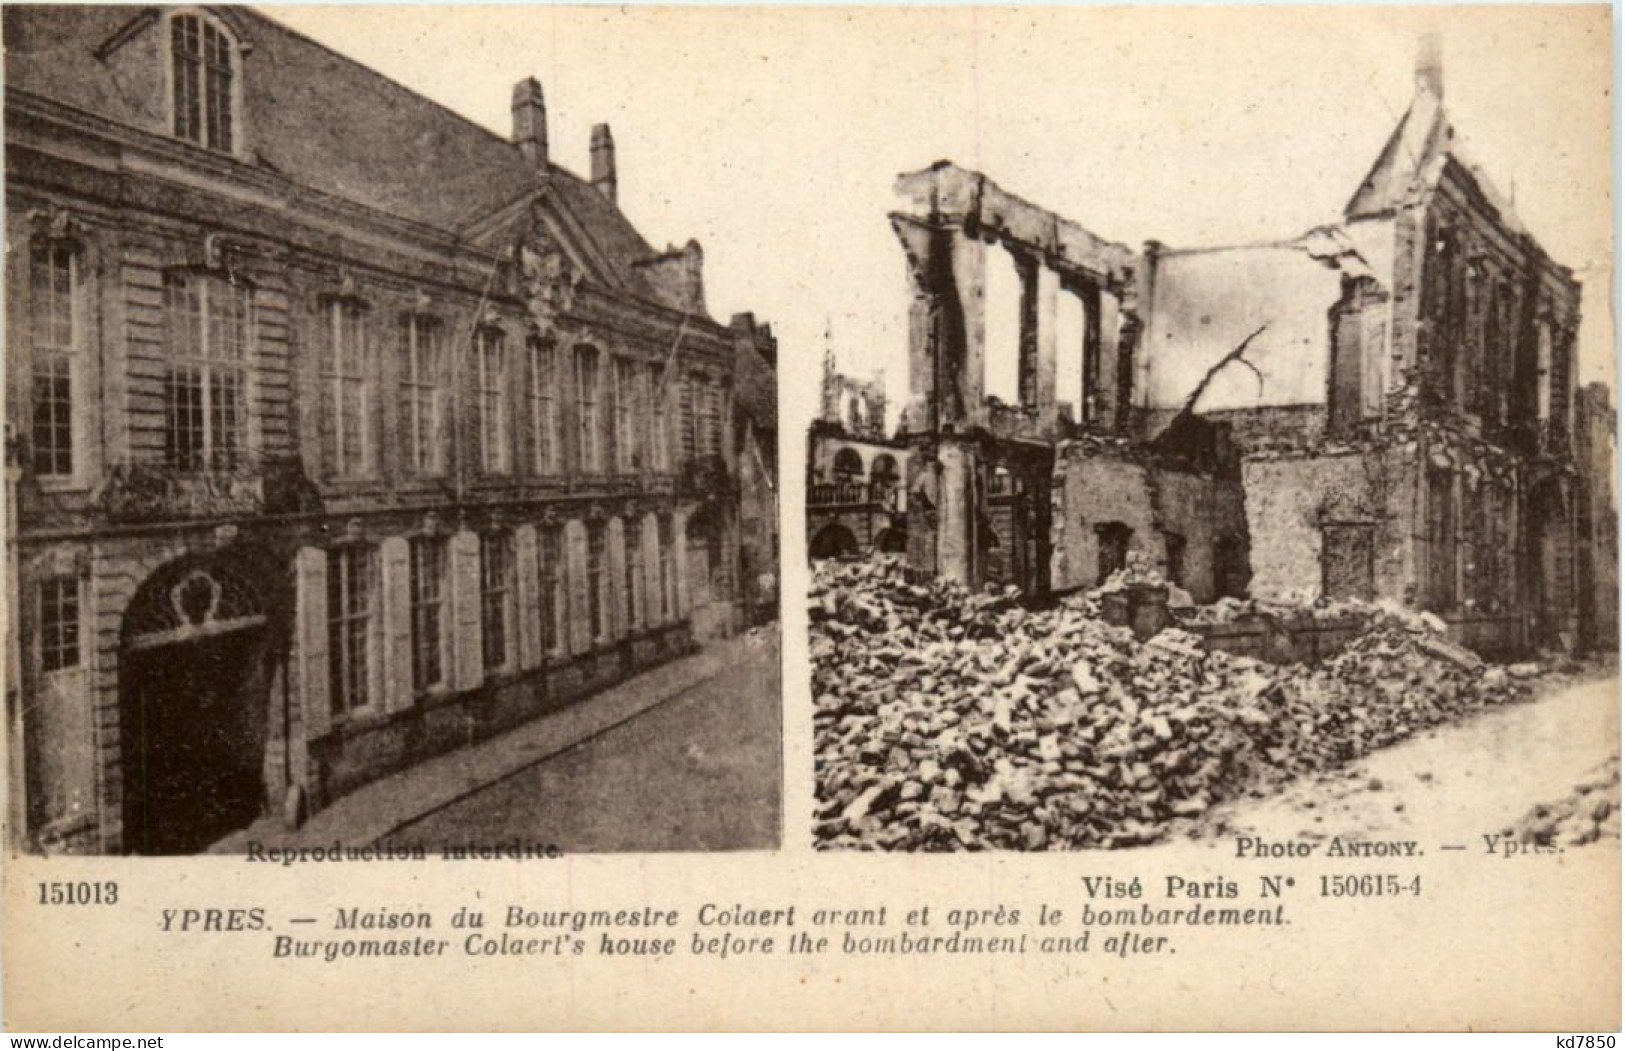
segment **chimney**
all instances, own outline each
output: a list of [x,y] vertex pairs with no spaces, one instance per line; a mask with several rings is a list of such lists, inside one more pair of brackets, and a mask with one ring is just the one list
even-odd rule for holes
[[593,126],[590,145],[591,165],[591,182],[595,188],[613,203],[617,198],[617,174],[614,141],[609,124],[601,123]]
[[546,111],[541,84],[533,77],[528,77],[515,84],[512,96],[512,140],[532,169],[539,173],[546,173],[549,165],[549,153]]
[[1419,38],[1415,72],[1416,85],[1419,90],[1425,87],[1429,91],[1438,99],[1443,99],[1443,71],[1441,38],[1437,32],[1426,32]]

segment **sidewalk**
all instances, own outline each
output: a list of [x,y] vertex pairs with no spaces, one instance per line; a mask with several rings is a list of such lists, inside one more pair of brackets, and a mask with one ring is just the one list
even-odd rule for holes
[[[311,817],[302,828],[289,831],[277,817],[266,817],[212,845],[208,854],[244,854],[250,841],[278,849],[332,845],[336,841],[346,846],[366,846],[425,816],[620,725],[699,686],[740,661],[748,649],[768,644],[759,629],[732,638],[712,641],[700,652],[652,669],[557,712],[547,714],[489,740],[427,760],[359,788]],[[765,630],[778,631],[777,623]]]

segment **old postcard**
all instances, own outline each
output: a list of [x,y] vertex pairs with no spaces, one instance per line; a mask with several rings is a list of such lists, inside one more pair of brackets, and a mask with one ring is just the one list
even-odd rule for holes
[[1620,1025],[1620,732],[1612,22],[1608,7],[325,7],[8,5],[5,9],[5,1025],[19,1031],[700,1029],[1617,1030]]

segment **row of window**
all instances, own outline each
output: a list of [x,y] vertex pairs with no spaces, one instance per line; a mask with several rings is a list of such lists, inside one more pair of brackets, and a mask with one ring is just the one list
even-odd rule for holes
[[[551,477],[572,468],[585,473],[672,472],[674,439],[685,457],[718,456],[723,450],[725,405],[722,385],[697,375],[681,375],[661,363],[628,360],[582,344],[566,351],[553,341],[527,338],[521,361],[512,361],[503,330],[488,326],[476,328],[465,364],[471,381],[470,424],[473,463],[482,474],[513,474],[516,451],[528,473]],[[162,378],[164,464],[179,471],[233,469],[248,450],[256,323],[254,287],[219,274],[174,269],[164,276],[163,301],[169,360]],[[29,317],[33,359],[31,463],[39,478],[73,478],[80,453],[74,415],[88,411],[84,364],[88,345],[81,254],[72,241],[37,240],[31,248]],[[366,305],[354,298],[331,298],[323,306],[320,370],[319,424],[322,472],[330,478],[366,479],[378,476],[383,398]],[[448,471],[452,361],[447,355],[449,325],[433,315],[414,313],[400,317],[396,331],[396,395],[402,465],[409,475],[437,478]],[[524,420],[509,420],[516,370],[523,394]],[[573,464],[567,464],[566,414],[574,420]],[[671,431],[674,409],[681,422],[678,434]],[[575,403],[565,404],[566,379]]]
[[[1541,421],[1566,410],[1553,405],[1553,339],[1550,325],[1544,318],[1536,321],[1536,344],[1530,348],[1521,331],[1527,307],[1515,284],[1515,277],[1471,251],[1469,244],[1449,227],[1441,227],[1433,234],[1425,287],[1428,317],[1433,321],[1437,335],[1433,360],[1435,392],[1448,402],[1498,424],[1515,422],[1531,413]],[[1513,385],[1532,370],[1535,382],[1533,389],[1518,390]]]
[[[603,523],[587,524],[585,609],[580,611],[595,645],[612,637],[611,608],[619,608],[627,629],[671,621],[678,605],[673,520],[661,515],[656,520],[656,575],[652,591],[647,585],[644,538],[636,524],[625,531],[620,580],[610,580],[607,529]],[[331,703],[337,713],[369,705],[375,631],[382,590],[376,548],[354,545],[331,549],[327,562],[327,621]],[[407,568],[413,690],[419,694],[447,685],[451,564],[446,537],[427,536],[409,540]],[[497,530],[480,536],[479,565],[482,665],[488,673],[513,667],[518,595],[513,533]],[[41,670],[48,673],[78,668],[82,662],[80,577],[65,575],[46,577],[37,585]],[[561,526],[538,529],[537,592],[542,651],[556,656],[566,648],[563,632],[578,611],[570,609],[568,568]]]
[[[833,461],[832,470],[836,481],[852,481],[860,479],[866,473],[860,453],[848,447],[843,447],[837,451]],[[896,458],[883,452],[875,457],[869,469],[872,480],[878,483],[895,484],[899,481],[899,470]]]
[[[571,609],[571,579],[562,526],[537,530],[536,611],[543,655],[556,656],[565,652],[567,626],[581,617],[594,645],[609,641],[618,631],[611,610],[619,609],[621,627],[628,630],[673,620],[678,604],[673,523],[669,516],[659,516],[655,536],[658,549],[646,556],[641,528],[626,528],[618,580],[612,573],[607,526],[602,523],[587,523],[582,610]],[[380,660],[382,587],[377,548],[349,544],[327,552],[327,643],[329,702],[335,717],[374,707],[375,663]],[[409,540],[406,567],[412,693],[417,697],[449,687],[454,630],[451,607],[452,565],[447,537],[425,536]],[[503,530],[480,534],[478,565],[481,670],[488,676],[512,671],[516,666],[520,590],[513,532]],[[646,557],[656,558],[654,588],[648,587]]]
[[1517,540],[1510,526],[1516,505],[1512,492],[1483,480],[1473,487],[1448,469],[1432,468],[1427,473],[1428,494],[1426,523],[1429,548],[1427,606],[1436,611],[1453,611],[1465,602],[1485,612],[1505,612],[1516,605]]

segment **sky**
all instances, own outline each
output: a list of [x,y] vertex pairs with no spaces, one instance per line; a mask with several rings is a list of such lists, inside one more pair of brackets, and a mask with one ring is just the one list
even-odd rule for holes
[[895,406],[906,387],[907,301],[902,253],[887,223],[896,176],[945,158],[986,173],[1003,187],[1115,241],[1191,246],[1281,239],[1336,219],[1410,100],[1417,37],[1434,30],[1443,38],[1445,103],[1466,143],[1547,250],[1585,283],[1580,379],[1614,381],[1611,35],[1607,7],[1422,7],[1402,8],[1030,8],[268,7],[270,15],[506,137],[512,84],[532,74],[544,83],[554,161],[585,175],[591,125],[608,121],[615,131],[621,207],[656,248],[696,238],[704,247],[708,308],[720,320],[745,309],[772,323],[780,341],[782,414],[791,423],[816,412],[817,379],[827,337],[843,370],[865,375],[883,367]]

